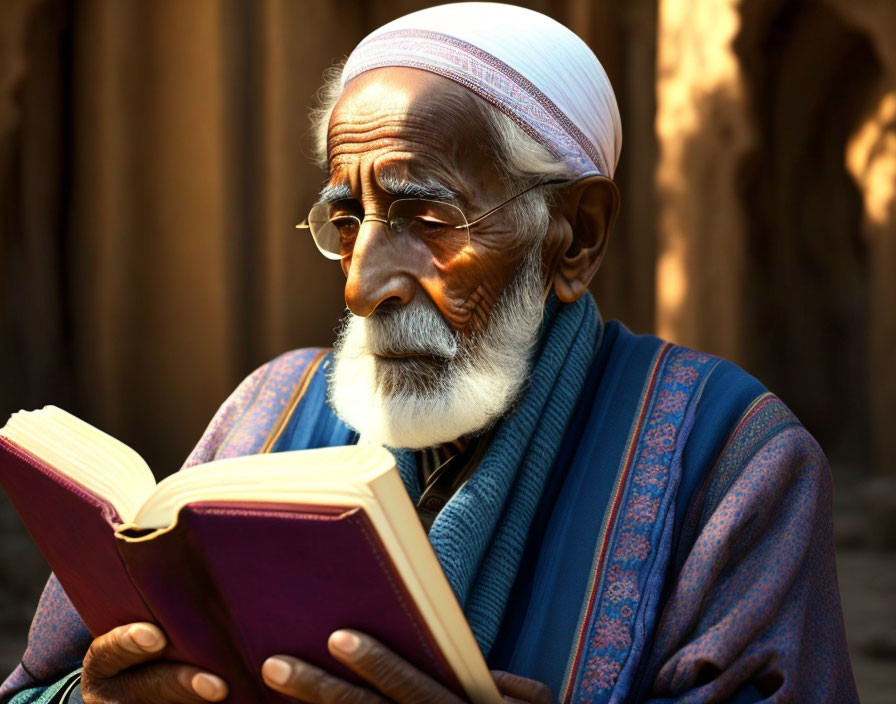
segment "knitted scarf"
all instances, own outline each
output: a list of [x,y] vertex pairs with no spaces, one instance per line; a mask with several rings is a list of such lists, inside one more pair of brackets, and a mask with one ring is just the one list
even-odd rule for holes
[[[520,564],[529,528],[600,340],[603,327],[593,298],[588,294],[572,304],[562,304],[552,296],[545,308],[545,318],[536,356],[525,391],[512,412],[496,427],[493,440],[476,471],[459,489],[437,516],[429,533],[430,542],[465,613],[483,653],[487,656],[497,635],[512,586]],[[420,493],[413,452],[395,451],[397,463],[411,498],[416,501]]]

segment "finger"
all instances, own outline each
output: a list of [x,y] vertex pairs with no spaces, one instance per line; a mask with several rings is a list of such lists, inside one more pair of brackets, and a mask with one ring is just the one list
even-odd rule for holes
[[85,673],[94,678],[109,678],[128,668],[157,658],[166,645],[165,636],[159,628],[150,623],[136,623],[118,627],[97,638],[91,643],[83,663]]
[[267,685],[279,692],[312,704],[385,704],[385,700],[375,693],[347,682],[331,675],[323,670],[305,662],[289,656],[279,655],[268,658],[262,665],[262,675]]
[[402,702],[417,701],[450,704],[461,704],[461,700],[443,686],[371,637],[353,630],[344,629],[332,633],[328,641],[328,648],[333,656],[390,699]]
[[164,701],[179,704],[194,704],[207,701],[215,702],[223,700],[227,696],[228,690],[226,683],[220,678],[193,666],[167,662],[160,663],[136,670],[132,675],[133,681],[126,683],[126,691],[133,691],[138,688],[149,693],[151,702]]
[[494,670],[491,673],[500,692],[505,698],[510,697],[534,704],[554,704],[555,700],[553,694],[548,686],[541,682],[516,675],[504,671]]
[[164,661],[135,668],[117,677],[103,681],[98,689],[99,698],[103,701],[124,701],[145,704],[154,704],[161,701],[176,704],[197,704],[222,701],[228,695],[228,687],[222,679],[193,666]]

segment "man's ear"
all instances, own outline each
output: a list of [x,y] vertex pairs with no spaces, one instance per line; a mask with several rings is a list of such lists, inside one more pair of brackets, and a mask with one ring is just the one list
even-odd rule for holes
[[611,179],[600,175],[594,175],[575,181],[564,188],[558,195],[558,201],[551,211],[551,223],[545,243],[544,259],[548,281],[553,284],[557,296],[562,302],[570,303],[582,296],[599,268],[605,252],[611,229],[619,210],[620,198],[617,186]]

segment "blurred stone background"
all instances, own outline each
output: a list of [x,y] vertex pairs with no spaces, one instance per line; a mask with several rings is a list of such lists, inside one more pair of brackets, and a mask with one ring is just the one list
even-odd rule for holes
[[[313,201],[323,176],[310,164],[307,115],[324,70],[379,24],[432,3],[406,0],[1,0],[0,13],[0,415],[53,402],[68,409],[134,446],[162,476],[176,470],[220,402],[247,372],[288,348],[328,344],[341,310],[341,274],[292,228]],[[730,358],[761,379],[795,411],[825,448],[833,464],[839,568],[849,641],[862,702],[893,702],[896,691],[896,414],[896,53],[896,2],[888,0],[535,0],[520,3],[565,22],[595,49],[616,88],[625,130],[619,181],[624,204],[611,248],[593,288],[604,317]],[[4,498],[0,495],[0,672],[18,661],[31,613],[48,571]]]

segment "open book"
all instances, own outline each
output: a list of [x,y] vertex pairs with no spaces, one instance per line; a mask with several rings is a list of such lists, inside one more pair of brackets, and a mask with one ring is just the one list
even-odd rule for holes
[[368,445],[255,455],[218,461],[185,469],[157,483],[145,462],[126,445],[63,410],[50,406],[38,411],[16,413],[0,431],[0,482],[91,633],[96,636],[124,623],[147,621],[159,624],[170,638],[165,657],[202,666],[229,681],[232,702],[291,702],[262,684],[260,665],[270,654],[292,654],[348,679],[357,680],[327,653],[326,641],[331,631],[351,627],[372,635],[461,696],[474,702],[497,702],[501,700],[474,637],[433,552],[388,450]]

